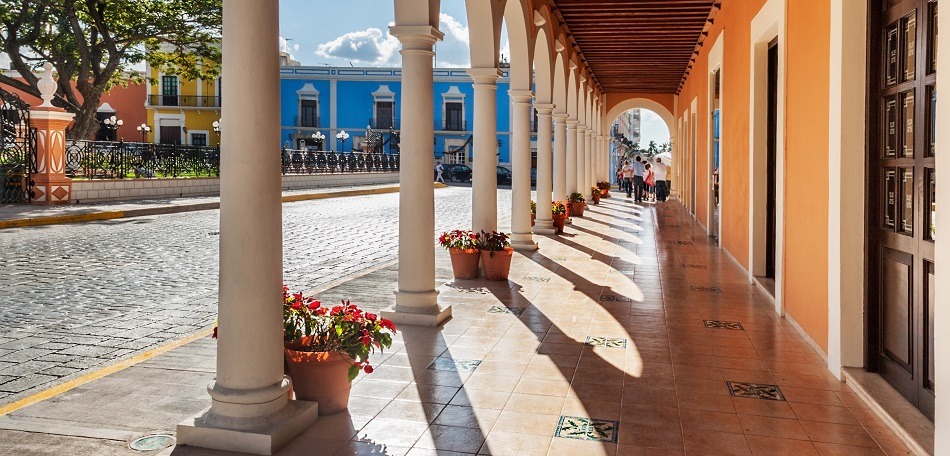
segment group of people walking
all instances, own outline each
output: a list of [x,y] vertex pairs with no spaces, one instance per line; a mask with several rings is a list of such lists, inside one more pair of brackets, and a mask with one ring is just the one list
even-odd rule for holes
[[666,201],[668,194],[667,166],[663,164],[661,158],[657,158],[654,164],[637,155],[633,164],[628,160],[624,162],[624,166],[618,171],[618,180],[621,186],[621,190],[626,192],[627,198],[634,196],[637,203],[647,200],[656,201]]

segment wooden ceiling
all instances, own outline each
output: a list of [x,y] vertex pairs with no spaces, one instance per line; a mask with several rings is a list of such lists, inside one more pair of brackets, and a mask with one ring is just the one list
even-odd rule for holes
[[677,93],[718,9],[721,0],[548,0],[551,9],[569,31],[569,45],[573,45],[593,74],[596,83],[604,92],[648,92]]

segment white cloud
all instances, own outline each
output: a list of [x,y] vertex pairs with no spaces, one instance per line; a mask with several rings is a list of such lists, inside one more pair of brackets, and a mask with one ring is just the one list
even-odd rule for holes
[[646,146],[650,141],[654,141],[658,144],[667,143],[670,139],[670,133],[666,123],[659,115],[652,111],[647,109],[641,109],[641,145]]
[[7,55],[6,53],[0,53],[0,70],[5,70],[10,68],[10,63],[11,63],[10,59]]
[[469,43],[469,31],[467,26],[461,23],[453,17],[444,13],[440,13],[440,26],[441,30],[446,36],[446,41],[449,41],[450,38],[465,43],[467,46]]
[[399,41],[387,31],[385,33],[378,28],[369,28],[365,30],[347,33],[331,41],[318,45],[315,54],[320,57],[373,66],[390,66],[399,64]]
[[280,35],[279,40],[280,52],[284,52],[290,55],[293,60],[295,54],[299,49],[299,44],[289,42],[293,39],[287,39]]

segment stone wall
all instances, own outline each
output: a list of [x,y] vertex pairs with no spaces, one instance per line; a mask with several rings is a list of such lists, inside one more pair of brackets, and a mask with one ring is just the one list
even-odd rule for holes
[[[212,196],[219,195],[219,178],[155,178],[151,179],[87,180],[73,180],[71,202],[75,203],[80,202],[86,203],[100,201],[145,199],[177,197]],[[389,173],[360,173],[297,175],[286,175],[282,177],[282,190],[295,190],[317,188],[387,184],[398,183],[399,175],[396,171]]]

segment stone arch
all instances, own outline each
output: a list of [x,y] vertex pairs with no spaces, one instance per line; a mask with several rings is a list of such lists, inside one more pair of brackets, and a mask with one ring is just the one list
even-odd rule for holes
[[471,68],[498,68],[503,14],[504,10],[502,0],[466,0],[466,13],[468,21],[471,62]]
[[555,112],[560,113],[567,113],[567,79],[568,75],[564,58],[564,52],[557,52],[554,61],[553,72],[552,101],[555,105]]
[[622,113],[632,109],[646,109],[654,112],[661,117],[667,126],[670,137],[672,138],[674,133],[674,117],[670,109],[659,102],[648,98],[629,98],[616,104],[608,111],[605,119],[608,126],[613,124]]
[[534,48],[533,17],[528,13],[533,11],[529,0],[508,0],[505,5],[504,14],[504,23],[507,28],[511,56],[509,77],[511,90],[532,90],[532,65]]
[[536,103],[552,103],[553,99],[553,74],[551,54],[551,48],[548,37],[548,33],[544,27],[539,27],[535,41],[534,59],[535,89]]

